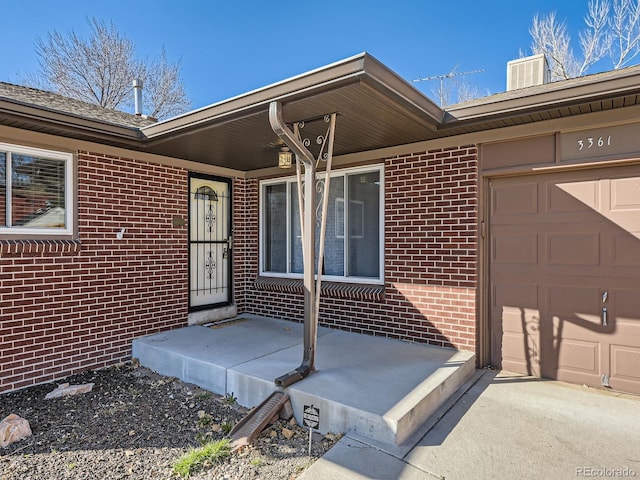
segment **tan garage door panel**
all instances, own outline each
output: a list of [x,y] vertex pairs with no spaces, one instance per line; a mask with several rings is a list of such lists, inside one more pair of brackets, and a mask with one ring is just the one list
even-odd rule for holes
[[601,348],[599,342],[602,329],[601,322],[601,289],[595,286],[586,286],[582,287],[558,284],[546,285],[547,292],[545,310],[547,317],[550,317],[552,328],[543,329],[546,342],[545,349],[546,355],[541,358],[541,368],[543,377],[594,385],[600,384]]
[[619,289],[612,292],[616,307],[616,336],[620,340],[612,341],[610,347],[611,377],[621,391],[635,391],[640,383],[640,324],[638,311],[640,307],[639,284],[636,289]]
[[497,284],[493,285],[493,291],[494,309],[499,306],[504,327],[502,331],[494,331],[498,336],[492,341],[502,343],[502,367],[511,371],[526,372],[532,375],[541,376],[539,365],[539,332],[540,328],[539,323],[538,296],[538,285],[521,283]]
[[640,165],[605,169],[492,180],[490,198],[490,255],[492,363],[511,371],[595,386],[606,384],[617,390],[640,393]]

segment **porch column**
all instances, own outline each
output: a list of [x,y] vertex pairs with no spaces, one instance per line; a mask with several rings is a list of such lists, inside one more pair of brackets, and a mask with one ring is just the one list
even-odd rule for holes
[[[329,173],[330,175],[336,113],[331,115],[329,129],[323,140],[318,159],[313,156],[300,138],[298,129],[294,132],[283,122],[281,104],[275,101],[270,104],[269,116],[272,129],[296,155],[296,162],[300,208],[302,213],[301,223],[302,237],[304,300],[304,347],[302,364],[296,369],[274,380],[277,385],[286,387],[302,379],[315,369],[315,354],[317,342],[317,332],[322,266],[324,251],[324,237],[329,189]],[[328,161],[323,194],[323,206],[321,211],[320,248],[318,259],[318,278],[316,282],[315,275],[316,256],[315,251],[316,202],[316,176],[317,164],[321,159]],[[304,182],[302,182],[300,167],[304,167]]]

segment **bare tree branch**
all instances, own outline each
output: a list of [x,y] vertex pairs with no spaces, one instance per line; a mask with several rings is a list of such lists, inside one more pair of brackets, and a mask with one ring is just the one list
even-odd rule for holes
[[613,5],[613,17],[610,22],[611,34],[613,38],[611,53],[614,69],[618,69],[626,66],[639,54],[640,40],[640,2],[637,0],[614,0]]
[[530,30],[532,41],[531,48],[534,54],[541,53],[545,54],[551,68],[552,80],[565,79],[585,75],[591,67],[607,55],[611,57],[614,70],[628,65],[640,52],[640,0],[613,0],[613,9],[609,0],[589,0],[588,11],[584,19],[586,29],[578,33],[582,59],[578,61],[570,47],[570,39],[564,22],[558,23],[554,12],[543,17],[535,15]]
[[40,65],[40,72],[32,77],[34,82],[57,93],[112,109],[131,109],[133,105],[132,80],[141,78],[146,85],[151,100],[152,116],[159,118],[182,113],[190,107],[180,75],[180,63],[172,64],[168,63],[164,48],[160,57],[157,61],[144,62],[136,58],[134,45],[130,40],[119,34],[113,23],[107,25],[103,22],[94,18],[86,20],[92,31],[87,39],[82,38],[72,31],[67,37],[56,31],[49,32],[46,39],[37,38],[35,49]]
[[578,72],[578,76],[584,75],[590,67],[606,55],[610,49],[611,43],[611,37],[607,29],[610,6],[608,0],[591,0],[588,5],[588,13],[584,20],[588,30],[579,33],[581,49],[583,54],[583,60]]
[[464,102],[472,100],[490,94],[488,91],[483,94],[477,86],[471,85],[467,80],[460,81],[458,88],[458,102]]
[[567,32],[566,24],[563,22],[557,24],[555,11],[541,18],[536,14],[534,17],[530,33],[532,37],[532,50],[534,54],[545,54],[551,70],[551,79],[556,80],[572,78],[578,75],[579,69],[578,63],[570,47],[570,38]]
[[180,77],[180,62],[173,64],[168,64],[165,51],[164,46],[158,60],[150,64],[142,79],[145,84],[145,89],[148,93],[147,97],[150,101],[152,109],[150,115],[158,118],[174,116],[185,112],[190,109],[191,105],[187,98],[183,81]]

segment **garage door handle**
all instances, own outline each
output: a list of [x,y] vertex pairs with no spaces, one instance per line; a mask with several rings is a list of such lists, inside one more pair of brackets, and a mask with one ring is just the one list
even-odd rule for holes
[[602,326],[607,326],[607,309],[608,308],[604,307],[602,309]]

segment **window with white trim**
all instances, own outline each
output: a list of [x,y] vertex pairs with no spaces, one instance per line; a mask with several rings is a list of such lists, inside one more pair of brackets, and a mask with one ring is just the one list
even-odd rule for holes
[[[338,170],[331,174],[326,228],[323,276],[325,280],[376,283],[382,283],[383,279],[384,191],[382,165],[364,168]],[[261,182],[260,195],[261,228],[260,233],[260,275],[273,276],[302,277],[303,265],[300,218],[296,177]],[[316,253],[319,246],[320,220],[316,224]],[[322,196],[318,193],[316,203],[321,206]],[[324,180],[324,173],[320,173],[317,179]]]
[[72,154],[0,143],[0,235],[23,235],[29,238],[48,235],[73,235],[73,158]]

